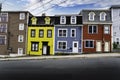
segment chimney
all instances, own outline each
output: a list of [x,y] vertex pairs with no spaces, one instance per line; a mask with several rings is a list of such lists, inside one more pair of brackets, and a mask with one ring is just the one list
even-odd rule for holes
[[42,16],[46,16],[46,14],[44,13],[42,13]]

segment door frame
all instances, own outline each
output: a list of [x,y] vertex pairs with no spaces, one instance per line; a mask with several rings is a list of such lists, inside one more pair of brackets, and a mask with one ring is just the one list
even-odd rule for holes
[[[104,41],[104,52],[110,52],[110,41]],[[105,51],[105,42],[108,42],[108,51]]]
[[[23,55],[23,48],[19,48],[18,49],[18,55]],[[22,54],[20,54],[20,49],[22,50]]]
[[[72,46],[72,52],[74,53],[78,53],[79,51],[79,41],[73,41]],[[74,48],[73,50],[74,46],[74,43],[77,43],[78,51],[76,52],[74,52]]]
[[[96,52],[102,52],[102,41],[100,40],[96,40]],[[101,51],[97,51],[97,42],[100,42],[101,44]]]

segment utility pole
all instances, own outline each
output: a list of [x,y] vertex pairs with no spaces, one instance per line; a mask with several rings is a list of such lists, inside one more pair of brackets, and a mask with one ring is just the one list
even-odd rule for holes
[[1,14],[2,7],[2,3],[0,3],[0,12]]

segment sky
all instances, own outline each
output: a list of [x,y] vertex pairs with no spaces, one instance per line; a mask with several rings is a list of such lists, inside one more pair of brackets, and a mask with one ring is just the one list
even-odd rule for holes
[[34,15],[36,16],[40,16],[42,13],[46,13],[45,14],[50,16],[54,15],[65,14],[79,14],[79,12],[83,9],[107,9],[112,5],[120,5],[120,0],[0,0],[0,3],[2,3],[2,11],[28,11]]

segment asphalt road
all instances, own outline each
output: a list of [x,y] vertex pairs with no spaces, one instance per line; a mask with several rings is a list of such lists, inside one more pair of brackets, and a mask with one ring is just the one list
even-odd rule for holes
[[120,80],[120,58],[88,58],[90,59],[84,58],[78,58],[74,59],[55,59],[37,60],[30,60],[12,61],[0,61],[0,80]]

